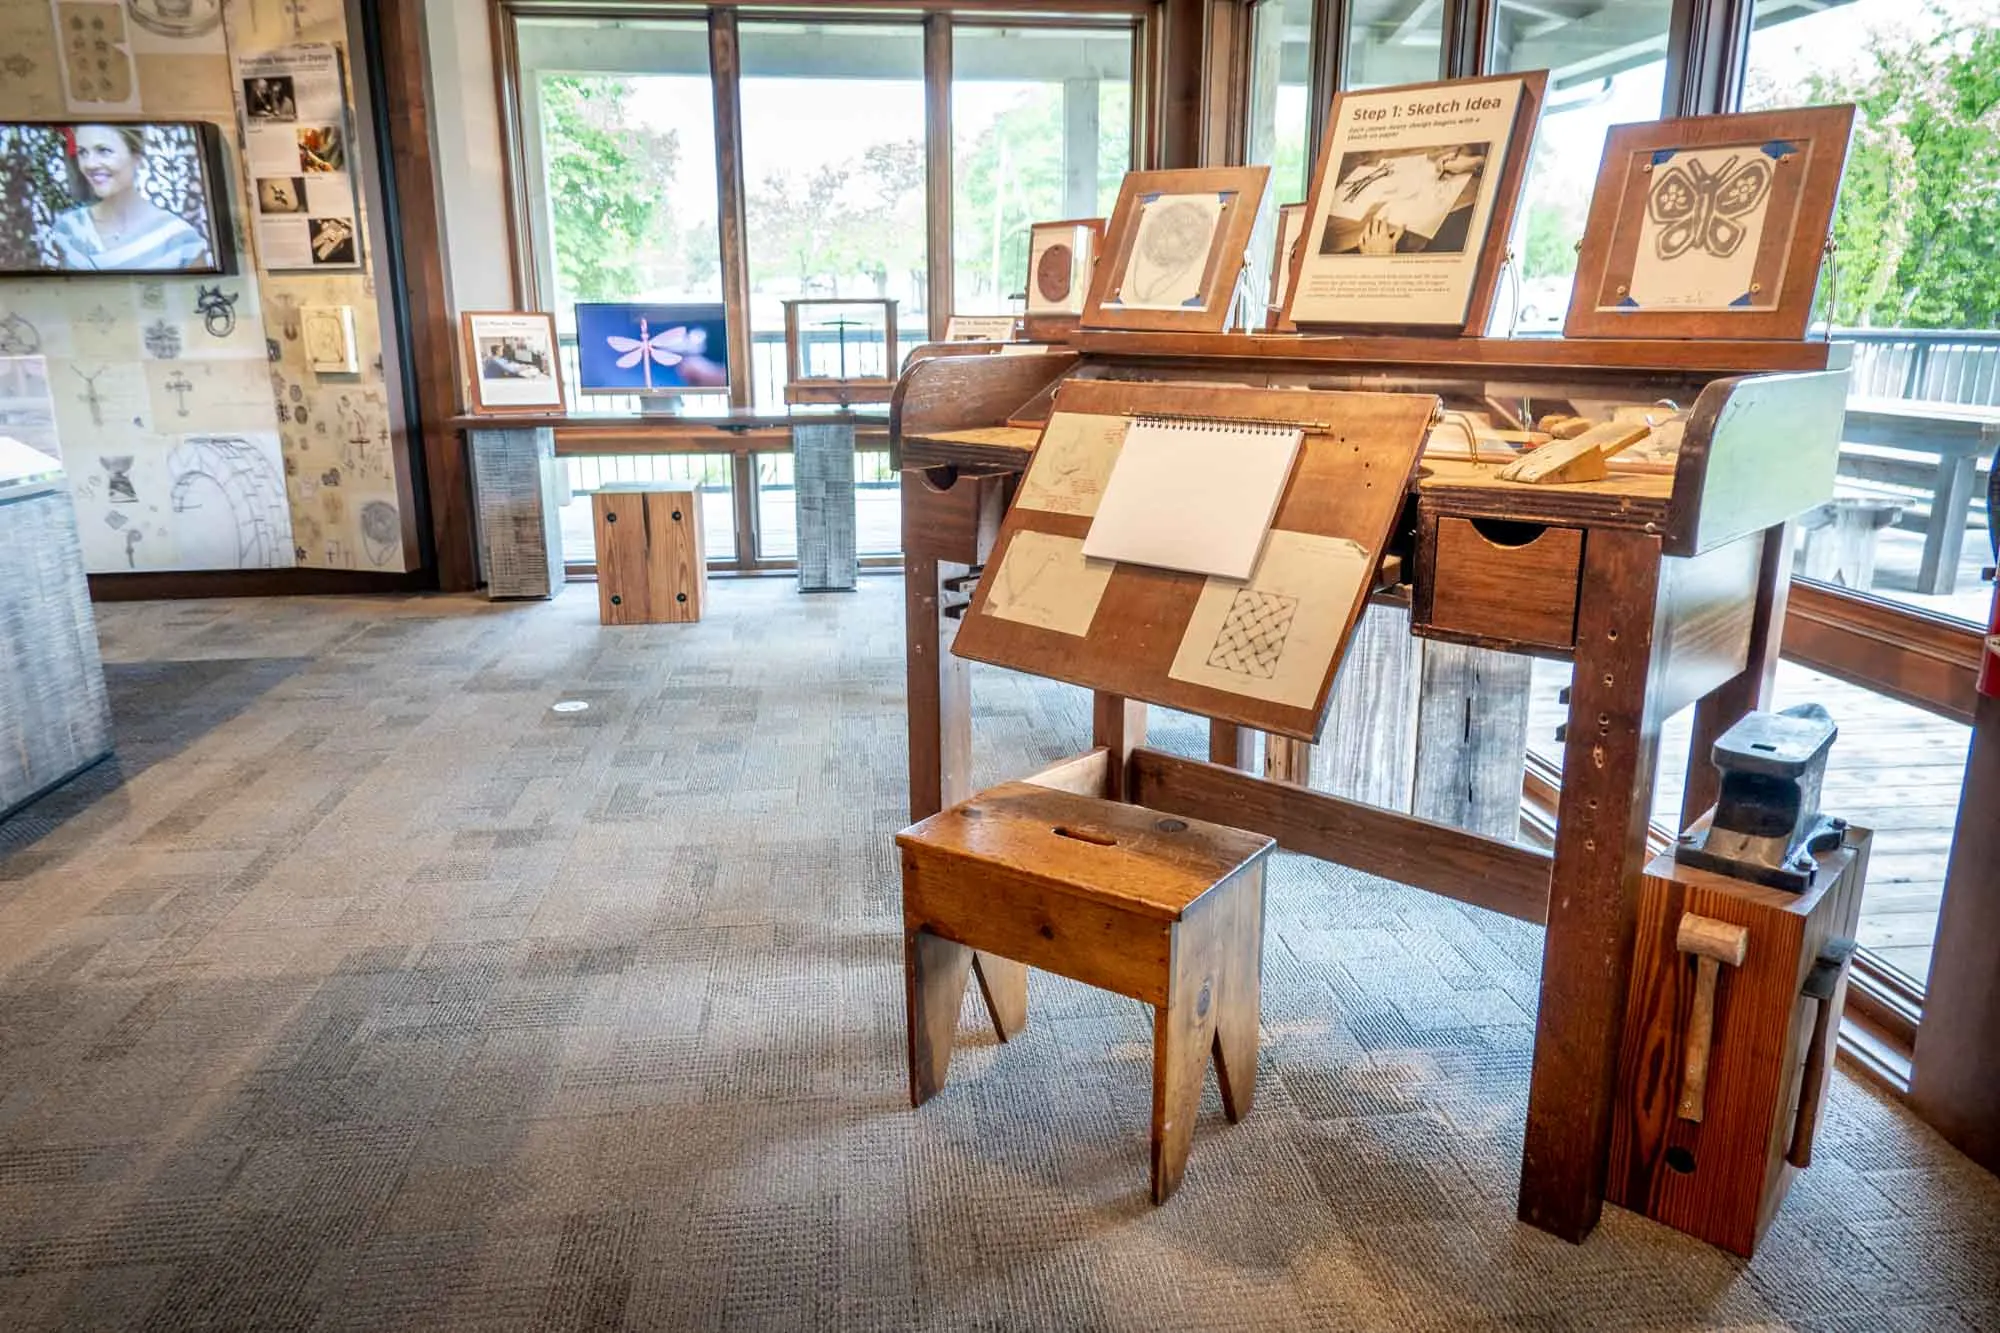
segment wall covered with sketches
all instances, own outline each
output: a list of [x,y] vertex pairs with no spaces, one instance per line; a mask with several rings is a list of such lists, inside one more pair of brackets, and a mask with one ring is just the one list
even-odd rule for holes
[[[416,566],[407,467],[382,368],[381,326],[372,273],[381,269],[364,204],[359,222],[362,269],[339,273],[271,272],[250,224],[253,191],[242,153],[241,98],[231,61],[304,43],[334,43],[347,58],[350,89],[356,48],[338,0],[0,0],[0,120],[185,119],[215,122],[226,143],[224,191],[238,253],[236,273],[224,276],[0,278],[0,355],[45,357],[59,443],[73,482],[87,565],[95,573],[305,566],[396,573]],[[358,372],[314,373],[301,336],[301,310],[308,305],[353,308]],[[63,65],[77,43],[58,40],[81,19],[110,47],[110,92],[132,92],[118,107],[77,99],[93,87]],[[351,144],[366,131],[352,112],[345,128]]]

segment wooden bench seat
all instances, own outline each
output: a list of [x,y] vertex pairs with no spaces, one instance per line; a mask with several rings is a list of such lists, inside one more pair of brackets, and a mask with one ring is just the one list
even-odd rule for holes
[[911,1101],[919,1107],[944,1085],[966,982],[976,963],[983,996],[1003,1041],[1025,1025],[1025,967],[1038,967],[1155,1005],[1155,1057],[1151,1147],[1153,1200],[1163,1202],[1182,1179],[1210,1051],[1214,1053],[1226,1113],[1233,1123],[1250,1110],[1256,1077],[1265,861],[1275,842],[1267,837],[1113,801],[1012,782],[989,790],[899,833],[902,860]]

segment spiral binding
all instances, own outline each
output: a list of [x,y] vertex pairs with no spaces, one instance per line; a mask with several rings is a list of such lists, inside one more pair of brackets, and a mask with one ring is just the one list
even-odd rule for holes
[[1148,425],[1180,431],[1270,437],[1329,429],[1316,423],[1289,422],[1188,416],[1171,414],[1147,413],[1132,416],[1132,425]]

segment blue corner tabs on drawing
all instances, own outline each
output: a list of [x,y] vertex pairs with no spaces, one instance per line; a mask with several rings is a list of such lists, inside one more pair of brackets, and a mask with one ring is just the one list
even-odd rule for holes
[[1163,197],[1163,191],[1154,191],[1139,195],[1138,202],[1142,205],[1149,204]]
[[1672,160],[1680,150],[1676,148],[1669,147],[1656,149],[1650,154],[1650,161],[1654,166],[1662,165]]
[[1628,295],[1620,299],[1618,303],[1618,308],[1623,309],[1640,309],[1639,304],[1632,296]]
[[1729,304],[1731,308],[1748,308],[1754,303],[1751,292],[1746,292],[1733,300]]
[[1200,309],[1205,305],[1201,295],[1197,294],[1185,300],[1182,304],[1183,308]]
[[1787,141],[1773,140],[1763,145],[1761,150],[1768,158],[1777,159],[1797,151],[1796,145]]

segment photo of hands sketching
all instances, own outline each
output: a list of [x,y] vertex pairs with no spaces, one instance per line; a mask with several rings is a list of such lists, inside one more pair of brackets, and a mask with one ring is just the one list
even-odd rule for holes
[[1398,253],[1463,253],[1490,148],[1489,143],[1439,145],[1403,150],[1344,153],[1318,253],[1376,256]]

